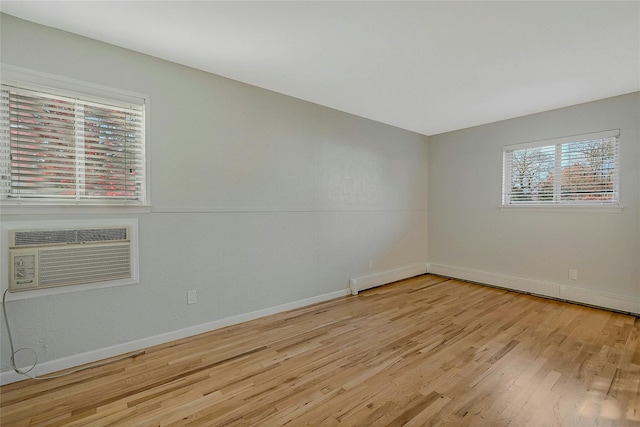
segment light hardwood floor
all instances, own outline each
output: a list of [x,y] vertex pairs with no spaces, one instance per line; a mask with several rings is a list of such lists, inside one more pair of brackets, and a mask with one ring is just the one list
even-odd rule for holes
[[354,426],[444,425],[459,426],[597,426],[640,426],[640,321],[637,317],[574,305],[443,278],[426,275],[312,306],[264,318],[148,349],[144,355],[46,382],[30,380],[1,387],[2,426],[41,425],[108,425],[131,426],[163,425]]

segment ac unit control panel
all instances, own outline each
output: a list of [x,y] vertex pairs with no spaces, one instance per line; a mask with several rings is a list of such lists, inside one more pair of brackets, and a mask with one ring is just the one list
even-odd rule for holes
[[38,255],[37,249],[21,249],[19,250],[10,250],[10,272],[9,289],[12,291],[17,291],[38,288],[38,261],[37,263]]

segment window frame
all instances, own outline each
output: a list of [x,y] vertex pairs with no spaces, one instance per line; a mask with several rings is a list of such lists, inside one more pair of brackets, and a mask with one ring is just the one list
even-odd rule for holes
[[[615,211],[619,212],[623,209],[620,203],[620,182],[621,168],[620,161],[621,133],[619,128],[609,130],[569,136],[502,146],[502,194],[501,209],[512,210],[525,210],[530,209],[538,211],[542,210],[563,211],[574,211],[578,210],[592,212]],[[538,148],[553,148],[554,156],[553,176],[562,176],[562,146],[568,144],[593,141],[608,138],[616,138],[613,159],[614,170],[613,175],[613,191],[614,197],[612,201],[594,200],[562,200],[562,180],[554,180],[553,192],[549,201],[525,201],[513,202],[512,184],[513,176],[511,167],[512,163],[508,158],[514,151]]]
[[[40,90],[53,92],[61,96],[76,96],[85,101],[113,101],[115,105],[129,104],[142,106],[144,120],[142,128],[142,138],[144,158],[142,164],[143,172],[142,182],[143,188],[141,194],[143,200],[109,199],[92,200],[88,199],[74,200],[69,199],[61,200],[53,198],[36,198],[13,200],[4,197],[0,198],[1,214],[47,214],[70,213],[149,213],[151,205],[150,201],[149,122],[150,99],[148,95],[127,91],[79,80],[59,76],[5,64],[1,64],[2,84],[10,85],[36,91]],[[1,123],[3,132],[9,132],[8,122]]]

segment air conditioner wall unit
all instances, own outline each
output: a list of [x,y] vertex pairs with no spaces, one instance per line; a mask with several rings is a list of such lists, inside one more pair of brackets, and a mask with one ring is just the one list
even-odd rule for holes
[[73,227],[42,229],[17,229],[9,231],[9,290],[13,292],[72,285],[85,284],[132,278],[134,269],[131,230],[130,226],[108,226],[106,227]]

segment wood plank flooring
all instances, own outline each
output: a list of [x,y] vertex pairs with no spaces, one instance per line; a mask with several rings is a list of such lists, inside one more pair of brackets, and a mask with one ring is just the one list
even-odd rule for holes
[[206,426],[248,425],[255,426],[558,426],[640,426],[640,320],[636,317],[524,295],[435,276],[425,275],[346,297],[249,322],[148,349],[144,355],[48,381],[27,380],[0,388],[2,426],[42,425],[51,426],[168,426],[183,425]]

